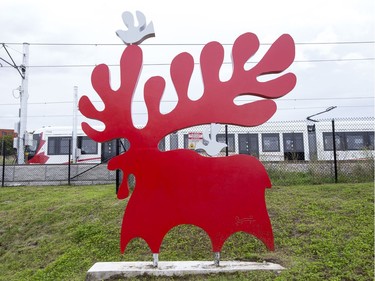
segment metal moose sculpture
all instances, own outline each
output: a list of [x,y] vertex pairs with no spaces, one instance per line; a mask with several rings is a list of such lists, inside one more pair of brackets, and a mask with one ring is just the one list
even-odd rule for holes
[[[142,129],[136,128],[132,122],[131,109],[132,100],[141,70],[143,61],[141,48],[136,45],[130,45],[125,48],[120,61],[121,73],[121,85],[116,91],[110,87],[109,68],[104,64],[96,66],[92,74],[92,85],[104,103],[104,110],[97,110],[87,96],[80,98],[79,109],[86,117],[99,120],[105,124],[104,131],[98,131],[85,122],[81,123],[84,132],[95,141],[103,142],[118,138],[126,138],[130,143],[130,150],[112,159],[108,164],[109,170],[122,169],[123,179],[117,195],[120,200],[129,197],[128,177],[131,173],[135,176],[136,184],[125,211],[123,219],[121,235],[121,249],[123,253],[131,239],[138,237],[145,239],[154,256],[154,265],[163,239],[167,232],[177,225],[186,224],[198,226],[207,233],[212,243],[213,252],[218,256],[224,243],[228,237],[237,232],[242,231],[253,235],[262,241],[270,251],[274,249],[274,241],[272,229],[265,202],[265,189],[272,186],[264,166],[254,157],[247,155],[235,155],[227,157],[205,157],[194,151],[183,149],[164,151],[158,149],[158,142],[170,133],[196,125],[215,123],[233,124],[243,126],[257,126],[267,121],[276,112],[276,104],[272,99],[278,98],[290,92],[295,87],[296,79],[294,73],[287,73],[263,82],[257,80],[261,75],[281,73],[289,67],[294,59],[295,53],[294,42],[290,35],[284,34],[275,41],[261,60],[252,69],[246,70],[244,64],[258,51],[259,43],[257,36],[251,33],[245,33],[237,38],[232,48],[233,74],[229,80],[221,81],[219,77],[220,68],[223,64],[224,52],[222,45],[217,42],[210,42],[203,47],[200,57],[200,64],[204,87],[204,93],[200,99],[193,101],[188,96],[188,90],[194,67],[193,57],[188,53],[182,53],[176,56],[171,63],[170,74],[178,96],[178,102],[173,111],[163,115],[158,108],[165,88],[165,80],[159,76],[149,78],[144,86],[144,97],[148,112],[148,122]],[[254,95],[264,99],[241,105],[236,105],[233,100],[240,95]]]

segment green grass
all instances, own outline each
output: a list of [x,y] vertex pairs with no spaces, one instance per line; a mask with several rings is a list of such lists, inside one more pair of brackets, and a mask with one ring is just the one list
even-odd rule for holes
[[[353,280],[374,280],[374,188],[373,183],[356,184],[276,186],[266,192],[267,204],[274,230],[276,250],[272,252],[267,251],[264,245],[251,236],[241,233],[234,234],[226,243],[222,252],[222,260],[270,261],[278,263],[288,268],[280,273],[262,271],[246,273],[209,275],[205,277],[199,276],[186,276],[184,280]],[[0,280],[84,280],[86,272],[97,261],[152,261],[152,256],[144,241],[139,239],[133,240],[124,255],[119,254],[119,234],[123,211],[127,202],[117,200],[114,193],[114,185],[105,186],[49,187],[12,187],[0,188]],[[209,238],[203,231],[193,226],[179,226],[169,232],[163,243],[159,260],[212,260]],[[173,278],[141,277],[137,280],[173,280]]]
[[[272,182],[276,185],[298,185],[321,184],[329,184],[335,182],[335,177],[333,169],[333,166],[327,169],[317,169],[320,165],[317,163],[311,162],[307,171],[290,171],[284,170],[285,166],[272,167],[268,167],[267,171]],[[359,161],[356,163],[350,163],[350,165],[344,166],[348,163],[339,163],[337,174],[339,183],[353,183],[374,182],[374,160],[369,161]]]

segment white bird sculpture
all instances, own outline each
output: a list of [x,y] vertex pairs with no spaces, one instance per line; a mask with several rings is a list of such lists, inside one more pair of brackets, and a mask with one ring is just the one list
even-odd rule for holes
[[[227,147],[228,146],[224,143],[218,142],[216,140],[216,136],[220,130],[221,125],[219,124],[211,123],[210,128],[210,130],[205,130],[202,134],[203,140],[196,144],[196,150],[201,149],[205,151],[208,155],[213,156],[217,155],[223,148]],[[204,144],[204,142],[206,143],[208,144]]]
[[143,13],[139,11],[136,11],[136,15],[139,25],[135,26],[134,22],[134,18],[131,12],[125,11],[122,15],[123,21],[128,30],[117,30],[116,33],[125,44],[129,45],[134,44],[138,45],[146,39],[155,36],[154,27],[152,21],[146,26],[146,19]]

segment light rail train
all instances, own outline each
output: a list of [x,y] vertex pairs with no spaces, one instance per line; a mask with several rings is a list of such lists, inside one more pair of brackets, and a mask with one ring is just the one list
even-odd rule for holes
[[[333,143],[332,124],[335,128],[336,150],[336,156],[338,160],[356,160],[374,158],[374,119],[366,119],[346,120],[338,119],[333,125],[331,120],[325,120],[315,123],[308,123],[304,121],[282,122],[268,122],[256,127],[244,127],[228,125],[226,135],[224,124],[216,137],[216,141],[229,144],[227,150],[228,155],[237,154],[247,154],[255,156],[261,161],[308,161],[323,160],[327,161],[333,159]],[[54,164],[67,163],[69,160],[74,163],[98,163],[105,162],[116,155],[116,140],[100,144],[87,137],[81,129],[77,129],[77,136],[76,147],[69,148],[69,142],[72,146],[72,127],[45,127],[33,132],[33,145],[28,148],[29,156],[28,164]],[[180,130],[165,137],[159,144],[159,150],[188,149],[195,149],[196,143],[202,141],[203,132],[208,129],[210,125],[204,125]],[[130,147],[127,141],[122,140],[123,145],[120,150],[126,150]],[[225,155],[225,147],[220,155]]]
[[[27,150],[28,154],[28,164],[56,164],[67,163],[70,161],[73,163],[99,163],[107,161],[115,155],[116,151],[116,140],[104,143],[98,143],[87,137],[81,129],[77,129],[77,138],[76,142],[72,142],[72,127],[54,127],[45,127],[34,131],[32,135],[33,145],[29,146]],[[72,146],[76,143],[76,147]]]

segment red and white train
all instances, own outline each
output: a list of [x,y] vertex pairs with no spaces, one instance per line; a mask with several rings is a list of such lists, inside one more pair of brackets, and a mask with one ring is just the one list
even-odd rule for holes
[[[324,120],[314,124],[308,124],[304,121],[286,122],[268,122],[259,126],[250,128],[228,125],[228,154],[248,154],[256,157],[263,161],[283,161],[294,160],[299,161],[322,160],[333,160],[333,144],[331,120]],[[33,145],[28,148],[29,158],[28,164],[55,164],[66,163],[70,160],[74,163],[98,163],[105,162],[116,155],[116,140],[100,144],[87,137],[81,129],[77,130],[77,142],[72,142],[72,127],[46,127],[33,132]],[[344,120],[335,121],[336,155],[338,160],[374,159],[374,118],[368,119]],[[179,148],[194,149],[197,141],[197,137],[202,135],[203,130],[208,129],[209,125],[188,128],[166,136],[159,144],[159,149],[164,150],[181,149]],[[221,131],[216,136],[217,141],[224,142],[226,138],[223,125]],[[71,151],[76,153],[69,153],[69,141],[77,147],[71,147]],[[125,141],[124,147],[125,151],[129,144]]]
[[[108,142],[101,144],[94,141],[85,135],[81,129],[77,129],[77,138],[76,142],[72,142],[72,127],[44,127],[33,132],[32,136],[33,144],[27,148],[29,164],[55,164],[68,163],[68,161],[75,163],[98,163],[105,162],[112,157],[115,156],[116,151],[115,146],[116,141]],[[76,143],[76,147],[72,146]]]

